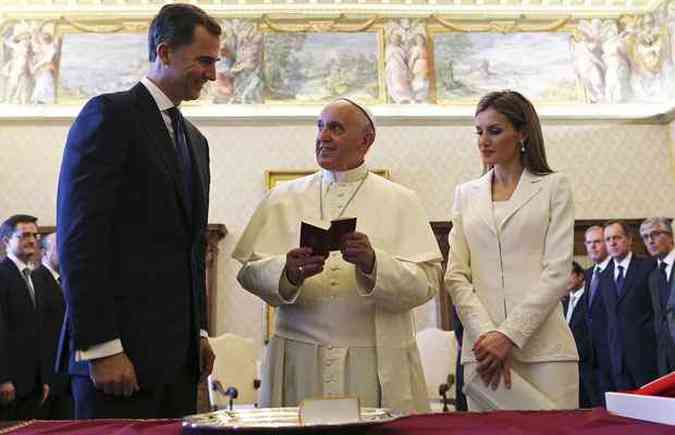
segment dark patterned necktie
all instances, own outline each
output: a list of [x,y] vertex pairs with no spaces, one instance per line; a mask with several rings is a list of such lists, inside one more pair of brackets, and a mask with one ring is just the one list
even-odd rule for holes
[[621,297],[622,294],[625,281],[624,272],[624,267],[619,265],[618,268],[618,274],[615,281],[617,292],[617,297]]
[[175,106],[167,110],[168,115],[169,114],[174,132],[176,149],[179,164],[180,174],[184,189],[185,196],[187,201],[188,213],[192,210],[193,179],[192,172],[192,162],[187,141],[185,123],[183,116]]
[[31,301],[34,308],[36,307],[36,299],[35,290],[30,277],[31,273],[31,269],[27,267],[22,270],[22,275],[26,284]]

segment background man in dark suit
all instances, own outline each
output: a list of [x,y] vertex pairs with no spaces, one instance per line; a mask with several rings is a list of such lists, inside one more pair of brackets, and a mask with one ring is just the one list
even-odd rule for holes
[[608,253],[612,260],[610,264],[611,273],[603,275],[600,285],[607,309],[607,330],[611,370],[609,374],[610,385],[614,391],[638,388],[656,378],[656,343],[653,322],[654,318],[648,286],[648,276],[654,268],[654,263],[651,259],[638,257],[631,253],[632,239],[629,227],[621,221],[610,221],[605,226],[604,232]]
[[215,79],[215,64],[218,60],[220,25],[196,6],[184,4],[164,5],[152,22],[148,34],[150,73],[129,91],[95,97],[85,105],[68,134],[59,181],[57,229],[62,274],[67,304],[67,322],[71,355],[78,364],[70,364],[76,418],[125,417],[175,417],[196,412],[196,382],[211,372],[214,356],[206,337],[205,298],[205,243],[210,180],[208,143],[201,133],[183,117],[177,107],[182,101],[197,99],[205,82]]
[[573,334],[579,355],[579,399],[580,407],[585,408],[597,406],[596,393],[597,388],[595,384],[591,359],[592,355],[591,341],[587,323],[587,305],[582,301],[586,290],[584,269],[574,260],[568,287],[568,295],[563,299],[564,313],[569,326]]
[[[585,246],[589,259],[593,262],[593,266],[585,271],[585,290],[580,303],[585,307],[588,333],[589,331],[590,347],[588,357],[592,375],[586,384],[586,389],[589,393],[588,397],[592,406],[605,405],[605,392],[611,390],[607,373],[610,371],[609,347],[607,333],[607,314],[604,299],[600,289],[601,276],[608,272],[608,265],[612,258],[608,256],[604,236],[604,228],[599,226],[592,226],[585,231]],[[585,379],[580,371],[580,382]],[[580,360],[584,359],[580,351]],[[594,390],[595,394],[590,393]]]
[[640,226],[641,237],[650,255],[657,258],[658,266],[649,276],[649,286],[654,314],[655,333],[657,344],[657,363],[658,375],[662,376],[675,370],[675,292],[672,288],[673,284],[672,274],[675,261],[675,253],[671,219],[663,217],[647,218]]
[[70,392],[70,378],[66,372],[56,372],[54,368],[60,335],[65,315],[65,301],[60,283],[59,260],[55,233],[40,238],[41,252],[41,265],[33,271],[32,276],[38,295],[41,317],[41,335],[44,352],[44,360],[49,370],[49,397],[43,405],[42,418],[60,420],[73,418],[73,404]]
[[39,300],[31,275],[32,269],[31,260],[38,250],[38,237],[37,218],[27,215],[16,215],[9,218],[0,225],[0,237],[6,246],[7,256],[0,263],[0,331],[2,348],[0,348],[0,419],[9,420],[40,418],[40,408],[49,393],[48,379],[49,367],[43,359],[43,349],[41,345]]

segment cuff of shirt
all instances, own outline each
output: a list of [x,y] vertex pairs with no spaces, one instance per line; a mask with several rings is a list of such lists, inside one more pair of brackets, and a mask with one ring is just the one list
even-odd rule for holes
[[[284,267],[281,274],[279,282],[279,295],[282,300],[287,304],[291,304],[295,302],[299,296],[300,292],[300,286],[295,285],[290,282],[286,274],[286,268]],[[290,298],[285,297],[284,295],[290,295]]]
[[378,256],[376,251],[375,253],[375,259],[371,273],[367,274],[361,271],[360,267],[355,266],[356,274],[357,292],[362,296],[371,296],[375,288],[377,277],[377,262]]
[[200,329],[200,337],[207,338],[209,338],[208,333],[206,330],[202,329]]
[[82,350],[77,350],[75,356],[75,361],[87,361],[107,357],[124,352],[120,338],[89,347],[86,351]]

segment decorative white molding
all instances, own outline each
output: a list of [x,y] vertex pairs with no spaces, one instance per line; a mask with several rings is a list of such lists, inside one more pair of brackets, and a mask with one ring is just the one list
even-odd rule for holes
[[[285,0],[272,3],[270,0],[221,0],[217,3],[201,1],[192,1],[216,17],[258,17],[264,14],[275,14],[325,17],[340,14],[376,14],[382,16],[398,16],[424,17],[433,14],[455,17],[482,19],[491,18],[587,18],[598,17],[611,18],[627,14],[643,14],[654,10],[662,4],[663,0],[598,0],[581,2],[536,0],[519,0],[487,5],[481,0],[428,0],[421,4],[412,4],[408,2],[392,3],[388,0],[359,0],[355,3],[345,3],[341,0],[334,0],[330,3],[323,1],[319,3],[315,0]],[[66,3],[56,2],[52,0],[29,0],[16,1],[0,0],[0,19],[4,16],[14,18],[29,17],[33,19],[63,15],[71,17],[106,17],[112,14],[118,17],[137,18],[151,18],[163,3],[151,4],[147,2],[132,3],[125,0],[111,1],[71,0]]]
[[[554,105],[541,104],[536,107],[541,118],[546,121],[602,121],[628,123],[642,123],[661,124],[673,121],[675,109],[671,104],[584,104]],[[314,122],[322,107],[321,105],[219,105],[191,106],[187,105],[182,109],[186,116],[199,121],[216,122],[222,125],[233,124],[254,124],[269,125],[277,122],[290,123]],[[380,125],[418,124],[422,125],[444,123],[465,122],[473,119],[474,104],[446,106],[429,104],[416,104],[414,105],[379,105],[369,106],[375,115]],[[58,105],[49,106],[0,104],[0,124],[9,122],[42,120],[49,121],[72,122],[82,107]]]

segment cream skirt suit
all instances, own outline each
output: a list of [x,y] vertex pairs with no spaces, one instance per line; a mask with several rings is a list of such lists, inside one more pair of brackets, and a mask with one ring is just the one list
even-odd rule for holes
[[[491,194],[492,169],[480,178],[460,185],[456,189],[452,214],[453,228],[450,235],[450,253],[445,282],[464,328],[462,363],[465,369],[465,389],[471,410],[508,409],[568,409],[578,407],[578,356],[573,337],[563,316],[560,299],[565,293],[572,262],[574,216],[571,189],[568,178],[560,173],[537,176],[524,169],[516,189],[504,210],[495,216]],[[486,389],[477,395],[470,386],[483,385],[476,373],[477,364],[471,348],[478,337],[490,331],[500,331],[515,343],[511,353],[514,387],[506,391],[502,380],[496,392]],[[515,378],[528,388],[521,389]]]

